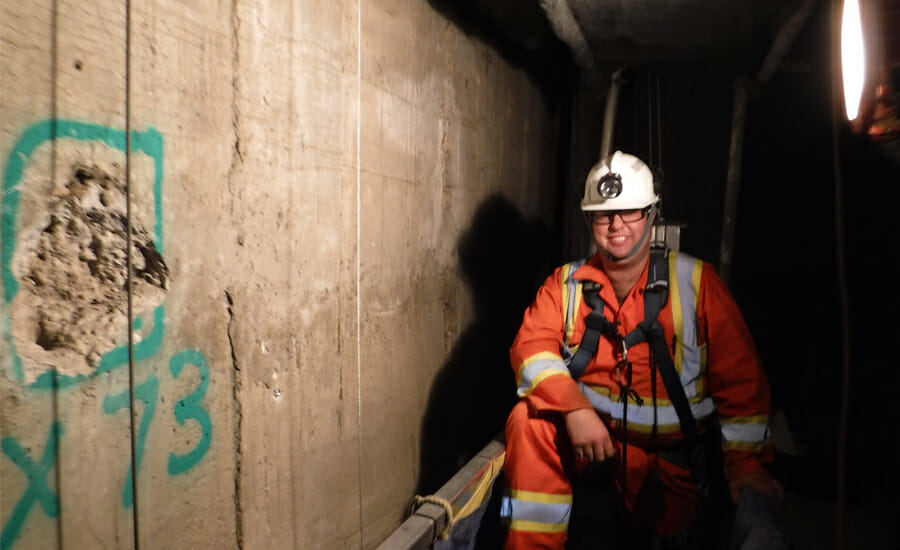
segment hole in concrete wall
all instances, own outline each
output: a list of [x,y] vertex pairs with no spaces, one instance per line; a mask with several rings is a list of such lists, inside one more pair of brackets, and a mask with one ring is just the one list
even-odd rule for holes
[[[66,178],[55,186],[38,223],[21,231],[19,248],[13,261],[14,271],[22,283],[11,307],[15,345],[30,378],[49,368],[53,368],[66,375],[86,374],[95,368],[104,354],[127,341],[127,244],[126,189],[121,167],[115,163],[104,169],[97,164],[72,163]],[[149,231],[136,216],[132,216],[132,301],[135,314],[139,315],[162,303],[169,284],[169,270]]]

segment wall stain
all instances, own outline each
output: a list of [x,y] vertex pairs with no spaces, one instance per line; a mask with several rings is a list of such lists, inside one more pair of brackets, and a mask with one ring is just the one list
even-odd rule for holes
[[[16,249],[22,237],[19,233],[21,186],[28,165],[38,148],[46,143],[60,139],[102,143],[117,151],[126,152],[126,135],[124,131],[89,123],[61,119],[40,121],[25,131],[9,153],[3,174],[0,209],[0,278],[3,284],[3,312],[0,319],[12,360],[12,379],[38,396],[75,387],[129,363],[128,345],[120,345],[101,355],[90,372],[62,373],[51,367],[30,380],[12,335],[11,304],[22,288],[12,268]],[[85,241],[79,253],[92,276],[115,275],[105,271],[100,259],[104,242],[78,224],[104,225],[121,220],[96,208],[74,208],[73,202],[88,200],[91,206],[111,207],[119,199],[113,191],[118,184],[112,176],[89,163],[73,164],[65,195],[53,204],[69,207],[52,211],[41,231],[60,238],[73,232]],[[0,532],[0,550],[11,549],[22,533],[35,504],[39,503],[47,516],[57,518],[61,509],[60,499],[48,483],[47,475],[59,459],[59,442],[65,432],[64,418],[52,424],[40,463],[36,462],[16,436],[4,437],[0,443],[3,453],[28,477],[28,485]],[[211,446],[213,423],[204,402],[210,383],[210,369],[203,352],[189,347],[175,353],[169,364],[172,381],[178,380],[188,365],[196,367],[200,374],[198,384],[191,393],[171,402],[173,415],[180,426],[194,420],[200,427],[201,434],[192,449],[183,454],[173,451],[168,454],[168,473],[172,476],[185,474],[204,460]],[[152,235],[147,231],[134,240],[134,277],[165,291],[171,283],[164,257],[162,214],[163,137],[155,128],[141,132],[131,131],[131,152],[145,154],[152,160],[154,206]],[[148,445],[158,403],[166,403],[158,376],[151,374],[133,390],[136,400],[143,403],[136,439],[135,462],[124,477],[121,505],[127,508],[134,506],[132,478],[138,475]],[[163,344],[166,314],[164,303],[153,307],[151,314],[133,319],[132,330],[146,333],[134,346],[131,354],[136,364],[157,355]],[[36,335],[37,343],[45,349],[65,344],[71,336],[55,330],[48,321]],[[103,411],[110,415],[131,407],[130,393],[127,389],[103,397]],[[53,265],[26,271],[29,284],[54,284]],[[4,416],[26,405],[27,401],[13,399],[2,402]],[[45,257],[53,253],[50,247],[41,251]],[[79,213],[79,220],[71,221],[71,212]],[[94,396],[89,386],[85,386],[87,396]],[[143,330],[149,320],[150,330]]]

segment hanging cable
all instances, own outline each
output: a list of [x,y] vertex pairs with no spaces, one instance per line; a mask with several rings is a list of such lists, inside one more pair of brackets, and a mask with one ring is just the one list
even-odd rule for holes
[[131,445],[131,472],[133,536],[134,550],[140,550],[139,523],[139,512],[137,454],[137,428],[135,424],[135,384],[134,361],[134,337],[132,328],[134,319],[132,288],[133,280],[132,235],[131,170],[132,137],[131,132],[131,8],[131,0],[125,0],[125,146],[126,246],[126,291],[129,404],[129,421]]
[[840,87],[840,62],[839,47],[840,42],[839,17],[843,7],[841,0],[834,0],[831,4],[832,23],[831,34],[831,47],[832,61],[831,65],[832,83],[831,94],[832,149],[834,181],[835,254],[837,271],[841,343],[841,381],[837,452],[835,531],[834,543],[837,550],[843,550],[848,547],[847,526],[847,471],[849,434],[848,430],[849,420],[851,369],[850,299],[846,236],[846,215],[844,209],[844,196],[846,192],[843,157],[842,136],[843,123],[841,114],[842,91]]
[[657,169],[661,176],[663,172],[663,154],[661,134],[662,134],[661,124],[662,116],[662,107],[660,87],[660,75],[657,71],[655,80],[656,86],[655,90],[656,110],[656,127],[657,149],[656,169]]
[[[57,162],[58,112],[58,57],[59,53],[58,36],[59,6],[57,0],[53,0],[51,18],[50,57],[51,87],[50,91],[51,103],[50,111],[51,129],[51,149],[50,180],[55,186],[57,174],[56,166]],[[61,503],[62,487],[61,462],[59,441],[60,433],[55,427],[60,420],[59,391],[59,378],[55,372],[52,378],[52,415],[53,419],[50,438],[53,438],[54,460],[55,471],[54,475],[57,494],[57,502]],[[63,550],[63,517],[62,505],[57,505],[58,513],[56,513],[57,545],[58,550]]]
[[362,0],[357,1],[357,94],[356,115],[357,119],[356,138],[356,286],[356,354],[357,410],[357,462],[359,522],[359,546],[362,550],[365,539],[363,531],[364,522],[363,503],[363,448],[362,425],[362,381],[361,372],[362,368],[361,351],[361,313],[362,309],[361,292],[361,185],[361,111],[362,65],[362,22]]
[[652,95],[651,91],[652,87],[651,83],[652,75],[649,67],[647,70],[647,123],[648,163],[651,167],[654,166],[654,154],[653,131],[653,112]]

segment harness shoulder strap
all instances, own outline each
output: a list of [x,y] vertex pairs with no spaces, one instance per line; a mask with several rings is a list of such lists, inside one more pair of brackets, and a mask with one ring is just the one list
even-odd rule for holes
[[[669,295],[669,278],[668,249],[653,247],[651,251],[648,269],[648,276],[644,294],[645,308],[645,321],[658,319],[659,314],[668,301]],[[648,340],[645,334],[639,330],[634,330],[626,336],[625,341],[629,348]]]
[[578,349],[567,365],[572,377],[577,380],[583,374],[598,348],[600,338],[603,333],[615,328],[604,314],[604,304],[599,295],[602,285],[590,281],[583,284],[583,292],[585,299],[592,310],[585,319],[586,329]]
[[[603,300],[598,295],[603,286],[591,281],[582,284],[583,294],[592,311],[585,319],[586,329],[578,350],[567,363],[571,376],[577,380],[584,372],[597,351],[600,337],[606,331],[615,332],[615,326],[605,317]],[[654,247],[651,251],[648,270],[648,278],[645,290],[645,319],[656,319],[668,300],[668,262],[666,249]],[[563,272],[568,274],[566,299],[568,299],[565,328],[567,335],[574,313],[575,284],[579,282],[573,278],[574,273],[585,261],[580,261],[576,266],[574,262],[566,267],[571,269]],[[626,345],[630,347],[645,340],[640,331],[634,331],[626,337]]]
[[[690,462],[690,469],[701,493],[705,499],[710,500],[710,477],[697,421],[694,416],[665,338],[665,333],[658,319],[659,313],[668,300],[669,263],[666,253],[651,255],[651,273],[648,277],[648,284],[645,290],[645,319],[625,340],[632,339],[636,344],[645,340],[649,344],[653,359],[656,363],[668,395],[678,416],[681,431],[684,436]],[[651,278],[656,280],[651,289]]]

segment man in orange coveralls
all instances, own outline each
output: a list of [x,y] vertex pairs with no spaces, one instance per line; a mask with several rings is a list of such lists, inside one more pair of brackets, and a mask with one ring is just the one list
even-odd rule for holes
[[[577,381],[567,368],[567,360],[582,341],[590,308],[584,299],[584,283],[599,282],[604,314],[622,336],[633,332],[645,316],[644,297],[651,252],[651,227],[658,213],[659,197],[654,193],[652,172],[639,158],[618,151],[591,169],[581,206],[589,221],[599,251],[585,262],[574,262],[556,269],[541,287],[533,304],[528,308],[510,353],[521,399],[508,418],[506,429],[507,451],[505,471],[508,487],[504,507],[511,520],[506,548],[564,548],[572,505],[572,480],[592,462],[608,461],[617,502],[624,504],[624,522],[632,532],[646,535],[643,540],[668,547],[687,545],[701,498],[687,460],[673,459],[684,442],[678,418],[647,343],[625,349],[622,339],[606,332],[600,337],[595,354]],[[783,491],[763,466],[773,455],[768,440],[769,388],[750,334],[732,297],[712,266],[681,253],[669,252],[669,297],[658,317],[693,415],[702,430],[720,430],[724,457],[724,475],[735,503],[742,488],[751,487],[777,500]]]

